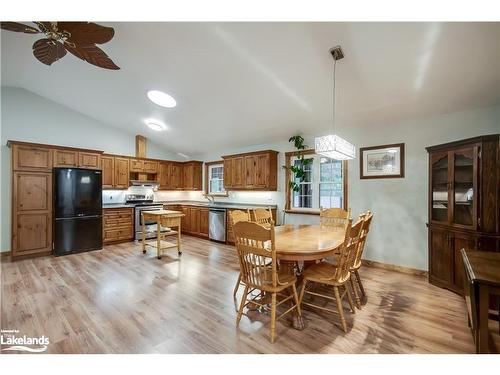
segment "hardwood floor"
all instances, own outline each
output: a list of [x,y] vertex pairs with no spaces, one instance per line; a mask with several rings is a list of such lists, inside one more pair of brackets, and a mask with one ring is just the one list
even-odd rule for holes
[[467,322],[464,301],[457,295],[429,284],[425,278],[376,268],[362,267],[360,272],[368,297],[367,304],[354,315],[346,311],[349,332],[345,333],[338,327],[338,316],[304,309],[305,330],[299,331],[289,327],[287,319],[277,322],[277,340],[273,345],[269,341],[269,316],[255,312],[243,317],[239,329],[235,327],[236,312],[232,292],[238,273],[238,265],[234,247],[184,235],[182,259],[178,259],[175,249],[158,261],[153,251],[143,256],[140,245],[134,243],[106,246],[104,250],[60,257],[47,257],[1,263],[1,329],[18,329],[20,335],[49,337],[48,353],[474,353],[474,346]]

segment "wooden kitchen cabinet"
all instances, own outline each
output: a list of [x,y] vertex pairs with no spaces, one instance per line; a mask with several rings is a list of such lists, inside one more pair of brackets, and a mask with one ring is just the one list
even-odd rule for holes
[[171,181],[170,183],[171,189],[178,190],[183,189],[183,167],[182,163],[178,163],[174,162],[171,165],[171,173],[170,177]]
[[93,169],[100,169],[100,157],[101,157],[99,153],[85,152],[80,151],[79,153],[78,151],[78,166],[82,168]]
[[266,150],[268,151],[261,151],[235,155],[223,156],[224,162],[224,185],[227,190],[277,190],[277,151]]
[[78,157],[78,151],[69,150],[63,149],[55,149],[53,153],[54,163],[54,167],[77,167],[79,162]]
[[499,141],[499,134],[477,137],[426,148],[429,154],[428,221],[429,283],[463,294],[463,266],[460,250],[464,248],[470,250],[500,251],[500,218],[498,214],[500,198]]
[[115,158],[112,156],[102,155],[100,159],[101,168],[102,172],[102,189],[111,189],[115,187],[115,174],[114,169],[115,171]]
[[127,189],[129,186],[129,159],[121,157],[114,157],[115,168],[114,171],[114,188],[119,189]]
[[76,167],[90,169],[100,169],[100,153],[92,152],[80,151],[69,149],[60,148],[62,149],[55,148],[53,152],[54,167]]
[[12,145],[12,166],[13,170],[42,171],[51,171],[53,166],[53,154],[51,149],[47,147],[41,147],[20,143],[19,145],[9,140],[8,145]]
[[160,162],[159,165],[158,175],[159,189],[162,190],[169,190],[173,189],[172,184],[171,174],[172,172],[172,163],[168,162]]
[[144,173],[154,174],[158,173],[158,163],[157,161],[153,161],[145,160],[144,163]]
[[130,159],[129,162],[129,172],[137,172],[141,173],[144,172],[144,162],[143,160],[135,159]]
[[200,208],[200,223],[199,234],[204,237],[208,238],[209,236],[209,212],[208,208]]
[[103,209],[103,243],[105,244],[130,241],[134,239],[134,208],[113,208],[111,209]]
[[192,162],[185,162],[182,167],[183,171],[183,188],[187,190],[202,190],[202,167],[203,163],[198,161],[194,161]]
[[189,214],[190,220],[190,232],[195,235],[200,233],[200,208],[196,207],[190,207],[190,216]]
[[28,255],[49,255],[52,251],[52,173],[33,171],[35,172],[22,171],[13,173],[12,236],[11,246],[12,252],[12,258]]

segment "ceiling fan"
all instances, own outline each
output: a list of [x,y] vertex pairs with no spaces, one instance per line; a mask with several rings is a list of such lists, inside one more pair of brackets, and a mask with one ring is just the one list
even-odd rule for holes
[[89,63],[102,68],[114,70],[120,69],[108,56],[103,50],[96,46],[96,44],[102,44],[111,40],[114,35],[114,29],[90,22],[48,22],[32,21],[38,27],[35,27],[15,22],[1,22],[0,27],[5,30],[25,33],[30,34],[45,34],[45,37],[36,41],[33,45],[33,54],[42,64],[50,65],[65,56],[68,51],[77,57]]

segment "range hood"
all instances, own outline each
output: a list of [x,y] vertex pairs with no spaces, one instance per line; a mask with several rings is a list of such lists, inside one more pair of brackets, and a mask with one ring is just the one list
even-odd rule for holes
[[157,188],[159,185],[160,184],[156,181],[138,180],[137,180],[130,180],[130,185],[133,186],[139,186]]

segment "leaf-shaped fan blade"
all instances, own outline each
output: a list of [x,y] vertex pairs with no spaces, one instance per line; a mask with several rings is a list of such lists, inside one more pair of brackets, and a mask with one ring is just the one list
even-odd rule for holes
[[102,44],[111,40],[114,35],[114,29],[110,27],[106,27],[92,22],[58,22],[57,27],[58,31],[65,31],[70,34],[68,41],[78,45],[83,45]]
[[53,63],[66,55],[66,51],[62,43],[54,40],[44,38],[36,41],[33,45],[33,53],[36,58],[41,62],[47,65],[51,65]]
[[66,41],[64,45],[68,51],[77,57],[89,63],[102,68],[114,70],[119,70],[120,68],[108,57],[106,53],[96,46],[94,45],[81,45],[73,46]]
[[21,32],[30,34],[34,34],[39,33],[39,30],[31,26],[20,23],[14,22],[0,22],[0,27],[5,30],[17,32]]

